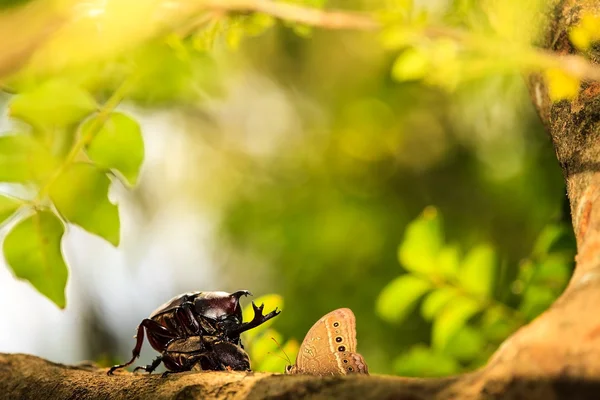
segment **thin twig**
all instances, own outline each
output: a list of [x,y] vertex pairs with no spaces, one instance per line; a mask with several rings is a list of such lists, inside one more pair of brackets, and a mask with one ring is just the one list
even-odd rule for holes
[[229,13],[233,12],[244,13],[248,13],[257,12],[266,14],[280,19],[328,29],[372,30],[377,30],[382,26],[373,18],[365,14],[355,12],[324,10],[316,9],[288,3],[278,2],[267,0],[209,0],[202,3],[202,8]]

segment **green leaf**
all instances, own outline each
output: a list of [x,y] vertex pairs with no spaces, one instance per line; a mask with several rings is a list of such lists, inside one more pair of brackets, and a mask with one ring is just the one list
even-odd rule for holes
[[449,340],[465,325],[468,320],[481,310],[482,303],[474,299],[465,297],[458,297],[446,306],[434,321],[432,329],[432,347],[443,352],[446,348]]
[[57,209],[67,221],[80,226],[89,232],[99,235],[117,247],[120,239],[120,229],[118,207],[109,201],[108,196],[110,181],[106,174],[93,165],[81,163],[76,163],[67,168],[56,180],[50,188],[50,196]]
[[0,136],[0,182],[8,182],[23,183],[35,181],[41,181],[45,179],[53,172],[57,165],[57,163],[48,150],[32,137],[25,134],[16,134],[10,135]]
[[480,245],[470,250],[463,261],[459,275],[459,283],[467,292],[487,298],[492,296],[495,278],[496,268],[496,257],[494,249],[489,245]]
[[25,121],[35,127],[44,129],[69,126],[79,122],[97,108],[97,104],[92,96],[86,91],[68,81],[55,79],[48,81],[31,91],[15,96],[9,105],[9,116]]
[[467,325],[459,329],[449,340],[444,353],[459,361],[465,362],[469,362],[477,358],[484,348],[486,343],[482,335],[477,330]]
[[451,375],[460,371],[460,366],[454,359],[442,353],[421,345],[415,345],[407,352],[396,358],[393,364],[394,371],[397,375],[419,377],[438,377]]
[[[252,369],[256,371],[267,372],[281,373],[285,371],[286,366],[290,364],[293,360],[287,361],[286,356],[292,357],[297,354],[299,347],[299,343],[295,340],[290,340],[284,343],[282,335],[277,332],[269,329],[260,339],[256,344],[250,347],[249,354],[252,361]],[[278,343],[283,343],[281,349],[272,339],[276,339]]]
[[540,233],[537,238],[532,252],[532,256],[537,257],[542,257],[548,254],[553,246],[566,232],[565,227],[561,225],[548,225]]
[[15,198],[0,194],[0,223],[4,222],[7,219],[24,203]]
[[401,322],[412,310],[420,298],[432,288],[431,283],[424,279],[410,274],[406,274],[395,279],[386,286],[379,295],[376,305],[376,311],[381,318],[389,322]]
[[399,248],[398,254],[400,263],[409,271],[427,275],[435,274],[436,272],[438,258],[444,242],[441,220],[436,209],[432,207],[427,207],[419,217],[409,224],[406,230],[404,239]]
[[523,296],[519,309],[526,317],[529,321],[535,318],[547,309],[554,302],[558,295],[555,291],[548,287],[532,285],[528,287]]
[[506,313],[496,308],[492,308],[485,311],[481,320],[481,331],[488,341],[498,343],[503,341],[520,326],[518,320],[507,317]]
[[459,273],[460,259],[460,251],[458,245],[449,245],[443,247],[440,252],[438,257],[437,264],[437,269],[441,274],[445,278],[451,281],[455,281]]
[[435,290],[428,294],[423,303],[421,309],[421,314],[425,320],[431,320],[435,318],[443,309],[447,305],[455,298],[459,296],[455,288],[449,287],[444,287]]
[[536,284],[540,284],[548,287],[557,289],[561,291],[567,283],[571,273],[570,268],[570,263],[561,255],[550,255],[537,264],[534,273],[533,280]]
[[392,77],[396,80],[401,82],[408,81],[419,80],[425,77],[429,69],[430,63],[429,57],[424,50],[416,48],[408,48],[397,58],[392,67]]
[[[258,307],[263,303],[265,312],[270,312],[276,308],[282,310],[284,305],[284,301],[282,296],[275,294],[269,294],[258,297],[253,301]],[[244,343],[251,343],[269,329],[275,320],[276,319],[271,319],[258,327],[243,333]],[[254,316],[254,312],[251,304],[249,304],[243,308],[243,315],[244,321],[250,321]]]
[[96,117],[87,121],[82,128],[82,134],[86,135],[89,130],[98,124],[102,124],[100,130],[95,135],[92,140],[88,145],[86,151],[91,160],[99,166],[103,168],[117,170],[127,181],[132,186],[136,184],[140,169],[144,156],[144,142],[139,124],[134,119],[124,114],[115,112],[110,114],[106,121],[103,123]]
[[53,213],[45,211],[41,211],[20,222],[8,233],[4,241],[3,250],[6,261],[17,278],[27,280],[40,292],[61,308],[66,307],[65,291],[68,275],[67,267],[61,253],[60,245],[64,230],[62,223]]

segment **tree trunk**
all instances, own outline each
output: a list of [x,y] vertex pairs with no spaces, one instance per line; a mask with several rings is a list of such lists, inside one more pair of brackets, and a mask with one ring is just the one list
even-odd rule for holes
[[[360,399],[509,399],[600,398],[600,276],[600,82],[584,82],[576,99],[553,104],[549,99],[545,82],[541,74],[528,77],[531,96],[550,135],[566,180],[578,250],[575,272],[566,290],[548,311],[507,339],[485,367],[473,373],[447,379],[413,379],[380,376],[360,377],[339,377],[285,376],[277,374],[224,372],[174,374],[166,378],[133,374],[125,372],[109,377],[104,369],[88,366],[67,366],[53,363],[33,356],[0,354],[0,399],[144,399],[148,398],[173,399],[353,398]],[[598,14],[599,3],[594,1],[554,0],[555,7],[548,14],[547,32],[541,46],[563,54],[576,53],[568,39],[568,31],[584,13]],[[600,58],[600,51],[597,47],[588,54],[594,62]]]

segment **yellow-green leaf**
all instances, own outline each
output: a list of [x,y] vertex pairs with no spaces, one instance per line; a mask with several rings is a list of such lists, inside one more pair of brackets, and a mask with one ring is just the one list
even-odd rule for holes
[[427,207],[419,217],[408,225],[405,233],[405,237],[399,248],[399,260],[403,267],[410,271],[428,275],[435,273],[437,268],[437,261],[444,242],[441,220],[437,211],[434,207]]
[[76,85],[64,80],[57,79],[46,82],[30,92],[23,93],[15,96],[9,105],[10,116],[24,121],[38,128],[47,128],[66,127],[79,122],[97,108],[97,103],[89,93]]
[[460,251],[458,245],[449,245],[443,247],[440,251],[437,261],[437,269],[442,276],[447,279],[451,281],[456,280],[459,272],[460,260]]
[[83,163],[76,163],[67,168],[56,180],[50,188],[50,196],[57,209],[67,221],[80,226],[89,232],[101,236],[112,244],[118,246],[120,238],[120,228],[118,210],[117,206],[111,203],[108,198],[110,180],[104,172],[92,165]]
[[[283,310],[284,301],[282,296],[275,294],[267,294],[259,297],[253,300],[256,305],[259,306],[264,303],[264,308],[263,310],[265,314],[270,312],[278,308],[278,310]],[[243,341],[250,343],[267,330],[279,316],[278,316],[264,323],[258,327],[243,333]],[[254,312],[251,304],[249,304],[243,308],[243,315],[244,321],[250,321],[254,316]]]
[[0,136],[0,182],[11,182],[24,183],[44,180],[53,172],[56,167],[57,163],[48,150],[32,137],[25,134],[12,134],[10,135]]
[[421,313],[424,319],[429,320],[433,319],[442,311],[445,306],[451,302],[455,298],[459,296],[456,289],[452,287],[444,287],[435,290],[428,294],[423,303],[421,309]]
[[[91,160],[101,167],[118,171],[127,181],[132,186],[136,184],[140,169],[144,156],[144,142],[139,124],[133,118],[121,113],[115,112],[110,114],[107,119],[88,145],[86,151]],[[88,130],[102,123],[96,117],[87,121],[82,128],[82,134],[87,134]]]
[[428,71],[430,64],[430,60],[426,53],[422,50],[417,48],[410,48],[401,53],[392,66],[392,77],[399,82],[418,80],[424,78]]
[[0,223],[1,223],[11,216],[22,204],[22,202],[15,198],[0,194]]
[[573,76],[566,73],[562,70],[557,68],[547,69],[545,73],[549,92],[549,96],[552,101],[557,101],[565,99],[573,99],[578,95],[581,81]]
[[467,322],[472,317],[481,310],[482,303],[474,299],[466,297],[457,297],[444,308],[442,312],[438,315],[434,321],[432,329],[432,346],[441,351],[445,350],[448,342]]
[[394,372],[399,375],[405,376],[422,377],[438,377],[451,375],[460,371],[460,365],[451,357],[428,347],[421,345],[415,345],[405,353],[396,358],[393,364]]
[[483,297],[491,297],[495,280],[496,268],[496,255],[494,249],[489,245],[484,244],[473,248],[468,253],[462,263],[459,275],[458,280],[462,288],[468,292]]
[[53,213],[45,211],[41,211],[18,223],[7,235],[4,241],[3,248],[4,255],[7,263],[17,278],[27,280],[41,293],[51,300],[60,308],[64,308],[66,304],[65,291],[68,275],[67,267],[61,253],[60,245],[64,230],[63,224]]
[[389,322],[401,322],[413,309],[419,299],[432,288],[431,283],[422,278],[411,274],[407,274],[399,277],[390,282],[381,292],[377,300],[376,307],[377,314],[383,319]]

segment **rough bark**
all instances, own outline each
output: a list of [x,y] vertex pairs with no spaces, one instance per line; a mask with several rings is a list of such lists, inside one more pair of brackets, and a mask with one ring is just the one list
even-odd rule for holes
[[[138,375],[125,372],[113,377],[106,376],[106,370],[90,366],[67,366],[53,363],[33,356],[0,354],[0,398],[15,399],[94,399],[99,398],[122,399],[233,399],[298,398],[417,399],[559,399],[600,398],[600,237],[600,82],[585,82],[577,99],[552,103],[548,98],[546,85],[541,75],[532,75],[529,79],[531,96],[550,135],[566,180],[578,250],[575,272],[566,290],[551,308],[530,324],[522,328],[505,342],[485,367],[473,373],[446,379],[411,379],[381,376],[325,378],[258,373],[184,373],[167,377]],[[566,34],[584,12],[600,15],[600,3],[596,1],[556,0],[548,16],[548,29],[541,45],[562,54],[575,54]],[[587,56],[597,62],[600,58],[600,49],[591,49]]]

